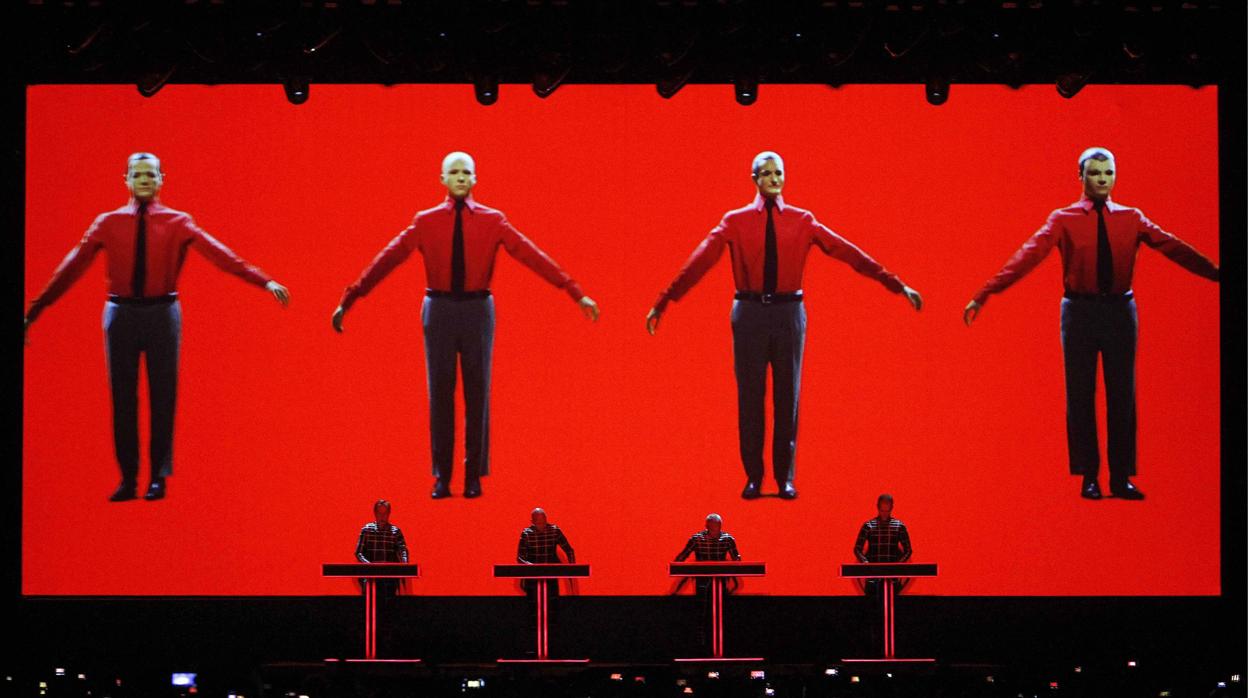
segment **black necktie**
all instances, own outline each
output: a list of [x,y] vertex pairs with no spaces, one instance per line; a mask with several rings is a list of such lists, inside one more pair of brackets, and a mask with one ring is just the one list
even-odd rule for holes
[[464,291],[466,273],[465,268],[465,258],[462,213],[465,203],[462,199],[457,199],[455,203],[455,218],[454,222],[451,264],[451,291],[459,294]]
[[1105,201],[1098,201],[1093,204],[1098,214],[1097,231],[1097,282],[1100,293],[1106,294],[1111,292],[1114,284],[1113,275],[1113,260],[1104,213]]
[[763,294],[774,294],[777,287],[778,263],[777,239],[773,216],[773,211],[775,204],[773,199],[768,198],[764,201],[767,212],[764,267],[763,276]]
[[147,209],[147,202],[140,202],[138,206],[133,276],[132,281],[132,293],[134,297],[140,298],[144,296],[146,273],[146,223],[145,216]]

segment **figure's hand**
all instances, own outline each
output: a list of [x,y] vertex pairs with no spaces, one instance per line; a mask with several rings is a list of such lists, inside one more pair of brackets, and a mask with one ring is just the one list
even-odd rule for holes
[[288,306],[289,302],[289,292],[287,288],[275,281],[270,281],[266,283],[265,288],[270,291],[276,300],[284,307]]
[[651,336],[655,335],[659,325],[661,314],[657,309],[651,308],[646,317],[646,329]]
[[342,306],[338,306],[335,310],[332,316],[331,321],[334,330],[338,333],[343,333],[343,322],[346,310]]
[[24,346],[29,346],[29,335],[28,337],[29,328],[33,322],[28,318],[24,318],[23,340]]
[[976,320],[981,309],[982,305],[974,300],[972,300],[966,306],[963,313],[963,319],[965,324],[969,327]]
[[600,314],[600,310],[598,304],[591,298],[587,296],[583,296],[578,302],[584,315],[592,321],[596,322]]
[[920,311],[923,304],[922,296],[914,289],[908,286],[903,286],[902,292],[908,301],[916,311]]

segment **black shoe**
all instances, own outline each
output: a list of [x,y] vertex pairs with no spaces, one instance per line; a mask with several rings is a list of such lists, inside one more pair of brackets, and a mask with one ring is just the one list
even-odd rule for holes
[[797,497],[798,493],[791,481],[786,481],[782,482],[778,482],[779,492],[778,494],[781,499],[793,499]]
[[133,500],[137,498],[137,487],[136,483],[123,480],[116,489],[109,499],[110,502],[119,502]]
[[450,497],[451,495],[449,484],[446,480],[437,479],[430,496],[434,499],[438,499]]
[[482,492],[481,484],[479,479],[472,479],[465,482],[464,494],[465,498],[475,498],[481,496]]
[[1128,479],[1124,479],[1122,482],[1111,483],[1111,493],[1116,498],[1128,500],[1143,500],[1145,497],[1143,493]]
[[1097,500],[1102,499],[1102,494],[1097,480],[1093,478],[1094,479],[1085,479],[1081,492],[1081,496],[1086,499]]
[[153,501],[163,499],[166,494],[165,478],[161,477],[157,477],[152,479],[144,496],[144,500]]
[[745,499],[755,499],[759,498],[761,494],[760,490],[761,486],[759,482],[754,480],[749,480],[742,492],[741,496]]

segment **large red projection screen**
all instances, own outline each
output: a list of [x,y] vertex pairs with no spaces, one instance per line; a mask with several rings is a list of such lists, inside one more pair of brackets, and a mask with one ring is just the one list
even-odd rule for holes
[[[1218,261],[1216,92],[1213,88],[1092,86],[1066,101],[1048,87],[956,86],[947,105],[932,108],[916,86],[765,86],[755,106],[738,107],[728,87],[691,87],[664,101],[648,86],[568,86],[542,101],[524,86],[505,87],[496,106],[479,106],[466,86],[314,86],[309,103],[292,107],[275,86],[170,86],[146,100],[130,86],[37,86],[28,91],[25,260],[28,302],[98,214],[125,204],[125,157],[140,149],[160,155],[167,176],[161,198],[292,290],[289,309],[190,252],[181,277],[183,328],[173,475],[165,501],[107,502],[118,481],[100,317],[105,294],[102,258],[33,325],[24,357],[23,591],[31,595],[287,595],[356,593],[350,581],[320,579],[318,563],[349,561],[374,499],[388,497],[424,577],[408,588],[426,595],[511,595],[515,583],[491,579],[491,564],[511,561],[531,507],[543,506],[594,570],[581,594],[663,594],[671,587],[665,566],[711,510],[720,513],[746,559],[767,561],[770,576],[745,582],[745,594],[812,595],[855,593],[836,573],[880,492],[891,492],[914,541],[915,561],[938,562],[942,576],[916,583],[914,593],[949,595],[1211,595],[1219,593],[1219,288],[1142,246],[1136,269],[1139,486],[1146,501],[1084,501],[1067,467],[1059,308],[1062,268],[1056,251],[1025,279],[988,303],[971,329],[961,323],[963,305],[1054,209],[1079,199],[1076,158],[1089,145],[1107,146],[1118,155],[1116,197]],[[477,201],[498,208],[582,284],[604,313],[591,324],[566,296],[501,252],[492,285],[497,303],[490,474],[482,499],[462,498],[431,501],[428,414],[420,310],[425,274],[416,254],[348,313],[345,335],[334,335],[329,319],[343,289],[416,212],[442,201],[442,155],[462,148],[477,157]],[[799,498],[743,501],[729,318],[733,280],[727,254],[687,297],[669,307],[656,337],[646,335],[643,316],[723,212],[751,202],[750,159],[762,149],[779,151],[787,168],[786,198],[868,252],[924,295],[922,312],[816,249],[805,268],[808,324],[796,469]]]

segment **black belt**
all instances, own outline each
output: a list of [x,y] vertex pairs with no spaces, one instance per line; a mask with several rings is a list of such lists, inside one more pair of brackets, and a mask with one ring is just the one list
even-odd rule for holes
[[1100,302],[1111,303],[1119,303],[1129,301],[1133,298],[1133,292],[1129,291],[1122,293],[1080,293],[1069,291],[1064,292],[1064,298],[1075,300]]
[[802,291],[798,291],[790,293],[763,293],[739,291],[734,294],[735,299],[769,304],[799,302],[803,301],[803,295]]
[[144,297],[132,297],[109,294],[108,301],[120,305],[137,305],[141,306],[170,304],[178,300],[178,294],[176,292],[158,296]]
[[445,298],[455,300],[483,299],[491,296],[490,290],[465,291],[461,292],[445,291],[430,289],[425,289],[426,296],[433,298]]

